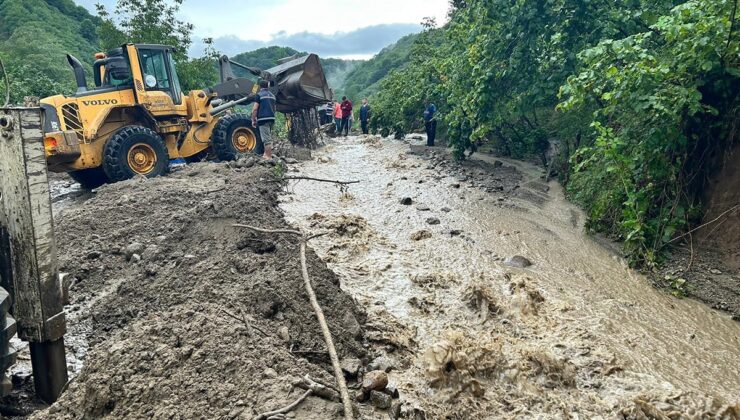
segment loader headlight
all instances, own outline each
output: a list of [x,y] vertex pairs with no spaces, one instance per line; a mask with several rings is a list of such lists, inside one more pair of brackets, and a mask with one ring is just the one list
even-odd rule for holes
[[46,149],[51,151],[56,149],[58,145],[58,142],[56,138],[52,137],[47,137],[44,139],[44,143],[45,149]]

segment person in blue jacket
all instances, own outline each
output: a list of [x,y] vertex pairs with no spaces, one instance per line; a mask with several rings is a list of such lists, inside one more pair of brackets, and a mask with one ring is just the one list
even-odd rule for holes
[[369,130],[368,126],[371,113],[371,109],[367,98],[362,99],[362,105],[359,112],[359,116],[361,125],[362,133],[364,134],[368,134]]
[[430,147],[434,146],[436,135],[436,128],[437,124],[436,117],[437,108],[429,99],[425,99],[425,109],[423,115],[424,121],[427,137],[427,146]]
[[259,130],[260,135],[264,148],[263,159],[267,160],[272,159],[272,132],[275,120],[276,102],[276,98],[268,89],[270,83],[266,80],[260,80],[260,89],[256,96],[256,101],[253,107],[252,116],[252,125]]

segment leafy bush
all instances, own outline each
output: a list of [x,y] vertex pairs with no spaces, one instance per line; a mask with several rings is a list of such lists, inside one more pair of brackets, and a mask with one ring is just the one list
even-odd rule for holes
[[575,164],[570,190],[574,198],[588,210],[592,227],[615,234],[625,241],[626,249],[634,258],[634,262],[655,263],[655,253],[699,216],[700,199],[697,195],[707,163],[705,157],[714,149],[726,147],[722,139],[728,138],[731,119],[737,117],[738,73],[738,43],[730,38],[732,2],[725,0],[693,0],[678,6],[644,32],[618,40],[607,39],[579,54],[583,68],[560,89],[563,99],[560,108],[566,111],[581,108],[592,109],[593,142],[578,150],[572,159]]

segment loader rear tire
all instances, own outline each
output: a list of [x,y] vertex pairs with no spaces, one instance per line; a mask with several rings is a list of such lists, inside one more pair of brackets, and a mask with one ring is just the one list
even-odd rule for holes
[[93,189],[101,186],[110,181],[102,168],[96,168],[74,171],[68,173],[70,177],[81,185],[84,189]]
[[223,116],[216,125],[213,132],[212,139],[212,147],[214,152],[219,159],[223,161],[230,161],[235,160],[241,155],[248,153],[263,153],[261,140],[259,138],[258,130],[252,127],[251,118],[249,115],[240,113]]
[[148,128],[140,126],[127,126],[117,131],[108,141],[105,146],[103,168],[105,173],[111,182],[118,182],[140,175],[151,178],[163,175],[167,172],[169,165],[169,158],[166,146],[162,138],[155,132]]
[[16,322],[9,312],[11,305],[11,298],[9,294],[4,288],[0,287],[0,398],[10,394],[12,390],[12,382],[6,375],[8,368],[12,366],[16,360],[16,349],[10,343],[10,339],[16,334]]

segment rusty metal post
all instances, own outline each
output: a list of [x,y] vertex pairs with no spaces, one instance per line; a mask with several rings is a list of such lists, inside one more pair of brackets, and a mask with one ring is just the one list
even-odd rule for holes
[[42,114],[40,108],[0,108],[0,231],[4,231],[5,241],[0,242],[0,262],[4,261],[6,267],[0,267],[0,275],[12,298],[12,313],[16,319],[18,338],[30,342],[34,381],[37,395],[46,402],[56,401],[67,381],[67,372],[63,338],[66,328],[61,288],[58,278],[57,257],[53,231],[53,222],[42,131]]

